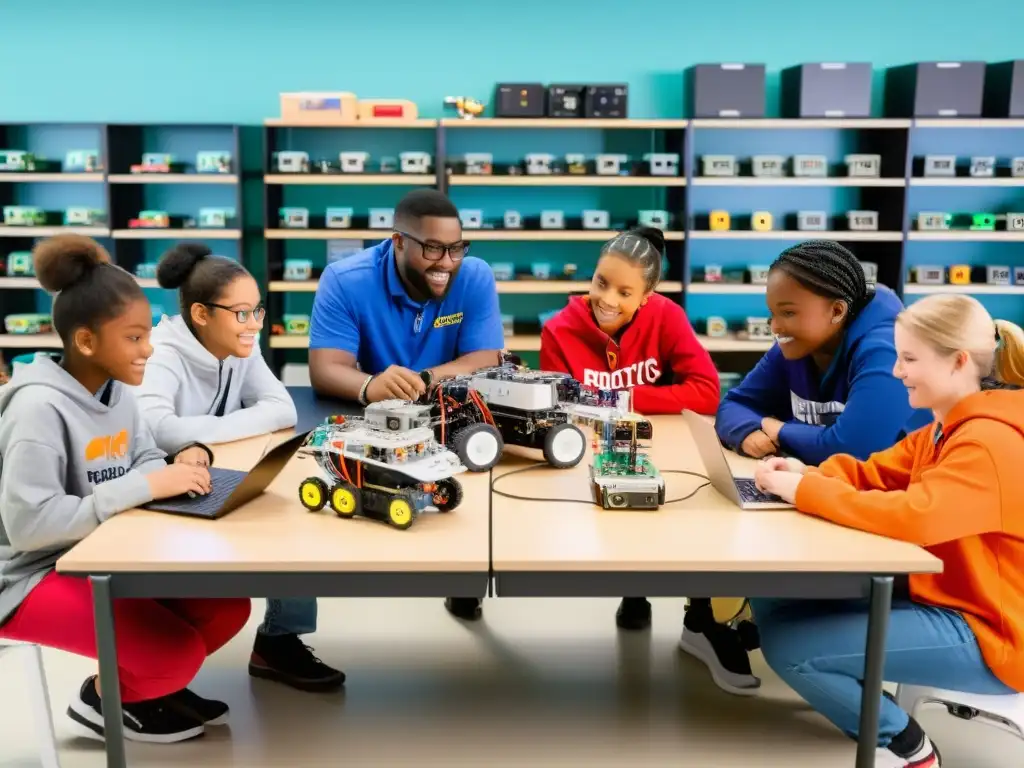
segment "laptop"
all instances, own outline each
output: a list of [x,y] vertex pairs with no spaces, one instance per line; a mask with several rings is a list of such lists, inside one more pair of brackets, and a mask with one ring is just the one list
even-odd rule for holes
[[744,510],[769,510],[792,509],[793,505],[776,496],[759,491],[751,477],[735,477],[729,467],[725,453],[712,423],[693,411],[684,411],[683,415],[688,425],[712,486],[721,494]]
[[289,438],[266,451],[257,464],[248,472],[210,467],[211,489],[209,494],[192,498],[186,495],[154,501],[142,507],[149,510],[208,519],[219,518],[237,509],[262,494],[296,453],[306,439],[308,432],[303,432]]

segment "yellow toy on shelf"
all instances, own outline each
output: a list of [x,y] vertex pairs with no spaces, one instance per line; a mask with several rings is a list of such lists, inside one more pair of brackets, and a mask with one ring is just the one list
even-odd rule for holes
[[752,229],[755,231],[771,231],[773,228],[773,218],[770,212],[757,211],[752,214]]
[[466,97],[459,96],[457,97],[446,97],[444,101],[446,106],[450,106],[455,108],[460,119],[471,120],[483,114],[485,105],[480,101]]
[[709,217],[709,225],[711,231],[725,231],[730,229],[731,223],[730,213],[720,210],[715,210],[710,212]]

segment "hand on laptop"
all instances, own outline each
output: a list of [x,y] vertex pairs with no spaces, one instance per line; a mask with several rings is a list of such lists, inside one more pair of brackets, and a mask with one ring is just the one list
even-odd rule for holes
[[154,500],[170,498],[187,494],[191,496],[200,495],[205,495],[211,491],[211,480],[209,470],[205,467],[196,466],[191,464],[177,463],[146,475],[147,480]]
[[174,463],[179,464],[187,464],[200,467],[209,467],[209,455],[206,449],[200,446],[193,446],[178,453],[174,458]]
[[789,503],[794,503],[797,489],[802,479],[802,472],[791,470],[786,459],[775,458],[760,464],[755,472],[755,484],[760,491],[774,495]]

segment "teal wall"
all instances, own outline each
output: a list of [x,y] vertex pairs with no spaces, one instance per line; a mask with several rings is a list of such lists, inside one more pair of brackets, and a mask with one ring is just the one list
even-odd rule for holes
[[0,120],[258,123],[278,112],[278,92],[303,89],[348,89],[364,97],[405,97],[417,101],[424,116],[440,115],[446,94],[490,99],[496,80],[629,82],[633,117],[674,117],[682,113],[681,69],[697,61],[765,62],[771,71],[801,61],[872,61],[877,67],[928,59],[1005,59],[1023,56],[1024,1],[1010,0],[965,3],[918,0],[864,0],[857,2],[734,0],[724,3],[677,0],[517,0],[513,2],[395,0],[363,4],[350,0],[178,0],[174,3],[130,0],[7,0],[0,11],[5,32],[0,49]]

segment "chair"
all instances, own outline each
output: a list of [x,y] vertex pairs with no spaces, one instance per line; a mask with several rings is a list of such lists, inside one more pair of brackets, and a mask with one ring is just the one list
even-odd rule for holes
[[[24,667],[28,675],[30,705],[34,715],[41,765],[45,768],[60,768],[60,763],[56,743],[48,690],[40,647],[36,645],[17,643],[5,640],[0,642],[0,656],[20,652],[26,657]],[[26,658],[31,654],[31,659]]]
[[1024,740],[1024,694],[998,695],[983,695],[959,692],[923,686],[899,685],[897,690],[896,699],[900,706],[914,717],[924,705],[937,704],[944,706],[951,715],[966,720],[981,719]]

